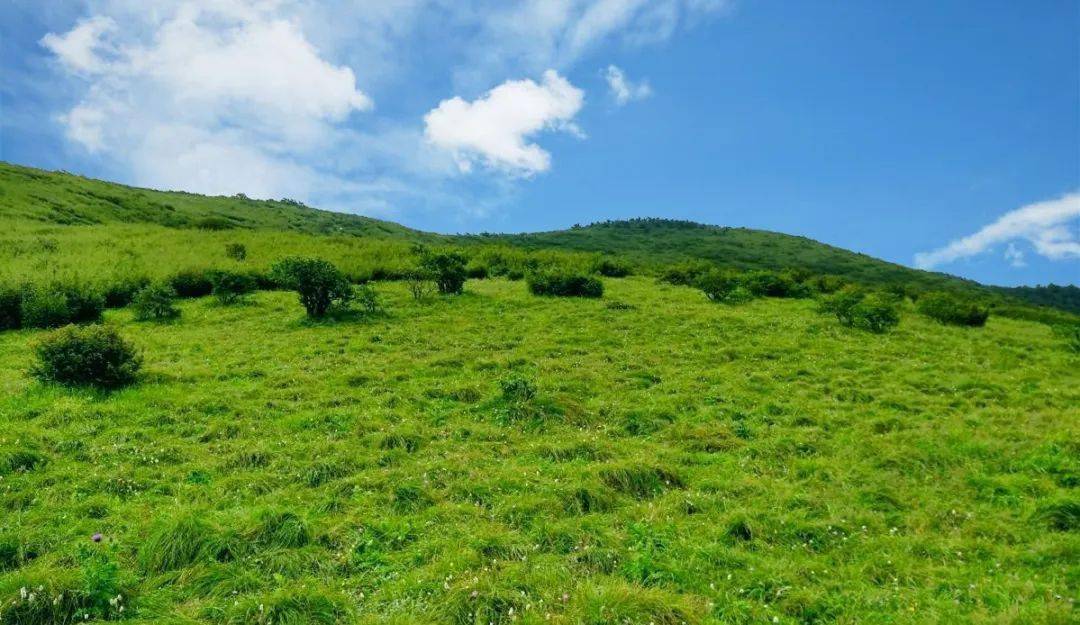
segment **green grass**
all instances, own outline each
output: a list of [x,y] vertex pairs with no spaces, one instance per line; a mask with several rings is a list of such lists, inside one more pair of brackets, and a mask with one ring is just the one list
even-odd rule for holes
[[[905,308],[899,328],[879,336],[842,327],[808,300],[757,300],[733,307],[709,303],[700,292],[634,277],[606,280],[601,300],[529,296],[524,282],[468,281],[465,295],[415,302],[398,283],[377,284],[387,312],[370,318],[308,322],[293,293],[258,292],[244,305],[223,307],[210,298],[183,301],[180,320],[170,324],[137,323],[128,309],[107,311],[106,319],[142,350],[145,362],[139,385],[108,394],[43,386],[27,375],[41,331],[0,332],[0,623],[62,623],[109,618],[135,623],[717,623],[1075,623],[1080,562],[1080,360],[1047,325],[992,316],[984,328],[944,327]],[[47,603],[19,602],[21,588],[38,589]],[[255,263],[264,252],[254,237],[246,242]],[[125,611],[98,598],[120,595]],[[215,248],[222,233],[201,233]],[[161,229],[161,240],[187,231]]]

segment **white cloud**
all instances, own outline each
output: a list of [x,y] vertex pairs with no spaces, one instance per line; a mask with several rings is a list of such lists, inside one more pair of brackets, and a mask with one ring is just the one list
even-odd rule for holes
[[645,81],[634,83],[628,80],[622,70],[614,65],[609,65],[605,71],[604,75],[613,96],[617,104],[624,105],[631,101],[643,99],[652,96],[651,86]]
[[[953,241],[944,247],[934,251],[917,254],[915,258],[916,267],[928,269],[982,253],[999,244],[1023,239],[1030,243],[1037,254],[1052,260],[1080,258],[1080,224],[1070,223],[1080,219],[1080,192],[1074,192],[1053,200],[1029,204],[1008,213],[973,234]],[[1015,263],[1016,255],[1006,255]],[[1013,252],[1020,251],[1012,247]]]
[[336,127],[354,112],[372,109],[371,99],[357,87],[352,69],[327,62],[306,38],[299,25],[276,14],[277,2],[149,2],[142,13],[129,16],[125,0],[107,3],[118,19],[101,15],[79,23],[69,33],[46,35],[41,44],[56,54],[65,67],[90,81],[83,98],[60,118],[69,140],[127,166],[136,184],[209,193],[244,192],[255,197],[303,197],[313,185],[319,150],[330,141]]
[[1014,242],[1010,242],[1005,251],[1004,254],[1005,259],[1014,267],[1024,267],[1026,264],[1023,251],[1018,248]]
[[105,47],[102,37],[117,27],[111,18],[103,16],[96,16],[81,21],[65,35],[47,34],[41,40],[41,44],[55,54],[60,62],[70,71],[78,73],[92,73],[100,70],[106,62],[98,55]]
[[528,176],[550,169],[550,154],[529,139],[537,133],[546,130],[559,130],[581,134],[572,121],[584,104],[584,93],[553,70],[547,70],[540,85],[532,80],[507,81],[471,103],[459,97],[443,101],[425,116],[426,136],[433,144],[452,153],[463,171],[470,171],[474,162],[478,160],[490,167],[517,175]]

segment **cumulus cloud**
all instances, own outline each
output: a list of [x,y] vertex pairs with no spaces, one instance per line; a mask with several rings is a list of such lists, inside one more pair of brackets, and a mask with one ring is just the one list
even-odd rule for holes
[[104,15],[81,21],[68,33],[47,35],[41,41],[69,71],[78,73],[89,82],[83,98],[59,118],[71,142],[127,165],[137,184],[210,193],[244,192],[257,197],[300,196],[314,184],[313,156],[350,113],[372,109],[372,100],[358,88],[352,69],[325,61],[296,23],[277,16],[275,2],[201,2],[160,3],[141,15],[129,16],[123,2],[115,1],[109,5],[123,23]]
[[621,106],[635,100],[644,99],[652,95],[651,86],[645,81],[634,83],[628,80],[622,70],[614,65],[609,65],[605,71],[604,76],[609,86],[611,93],[617,104]]
[[1010,242],[1010,247],[1006,251],[1006,257],[1014,264],[1024,262],[1022,253],[1012,242],[1027,241],[1036,253],[1054,261],[1080,257],[1080,222],[1080,192],[1073,192],[1056,199],[1029,204],[1005,214],[992,223],[972,234],[956,240],[937,250],[916,254],[915,265],[926,270],[961,259],[981,254],[1000,244]]
[[456,97],[443,101],[425,116],[425,135],[431,143],[453,154],[462,171],[470,171],[474,162],[479,161],[492,168],[527,177],[548,170],[551,162],[550,154],[529,139],[543,130],[565,131],[581,134],[572,121],[583,106],[585,94],[553,70],[547,70],[540,84],[530,80],[507,81],[472,102]]
[[78,73],[89,73],[99,71],[106,63],[99,54],[106,48],[103,38],[106,34],[116,28],[116,24],[111,18],[104,16],[96,16],[81,21],[67,33],[60,35],[49,33],[41,40],[41,44],[54,53],[59,61],[70,71]]

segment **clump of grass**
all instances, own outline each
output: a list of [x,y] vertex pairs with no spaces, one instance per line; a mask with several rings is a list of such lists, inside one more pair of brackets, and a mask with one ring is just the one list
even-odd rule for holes
[[321,588],[320,584],[314,583],[300,586],[294,584],[266,595],[249,596],[237,601],[227,611],[223,620],[224,625],[274,624],[279,625],[336,625],[345,621],[351,613],[348,600],[340,595]]
[[600,470],[600,478],[604,484],[619,492],[630,495],[638,499],[647,499],[656,496],[668,489],[685,487],[680,477],[672,471],[665,468],[645,465],[634,464],[607,468]]
[[394,489],[392,503],[394,509],[400,512],[413,512],[421,510],[428,507],[434,503],[433,498],[421,487],[414,485],[400,485]]
[[247,532],[246,537],[257,545],[264,547],[297,548],[308,544],[311,539],[310,531],[305,520],[292,511],[271,509],[265,509],[258,512],[255,516],[255,525]]
[[47,461],[47,457],[41,453],[33,449],[27,448],[19,448],[7,450],[0,449],[0,475],[18,472],[28,472],[45,465]]
[[221,530],[217,526],[196,513],[182,513],[177,516],[170,516],[160,521],[143,543],[138,554],[139,563],[144,569],[155,572],[161,572],[180,569],[198,562],[217,561],[226,561],[233,557],[237,549],[235,538]]
[[419,435],[411,432],[393,432],[387,434],[380,440],[379,445],[380,449],[387,450],[401,449],[409,453],[419,450],[422,440]]
[[1067,499],[1050,503],[1040,507],[1035,516],[1052,530],[1064,532],[1071,532],[1080,529],[1080,500],[1071,500]]
[[661,590],[615,581],[586,586],[579,597],[574,597],[569,616],[569,621],[583,625],[607,625],[615,623],[636,623],[658,625],[695,625],[702,622],[705,614],[704,607],[694,602],[690,598]]
[[615,500],[607,490],[597,486],[581,486],[570,491],[562,496],[563,509],[569,514],[578,515],[609,511],[615,507]]

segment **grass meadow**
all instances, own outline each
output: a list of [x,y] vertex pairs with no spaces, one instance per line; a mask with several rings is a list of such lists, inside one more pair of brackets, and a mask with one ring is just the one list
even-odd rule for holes
[[[142,624],[519,623],[719,624],[724,623],[1076,623],[1080,572],[1080,361],[1046,325],[992,316],[985,328],[945,327],[907,310],[898,329],[880,336],[845,328],[815,310],[814,301],[762,299],[737,306],[712,305],[698,290],[636,278],[605,279],[605,297],[593,300],[533,297],[520,281],[470,280],[463,296],[414,301],[398,282],[375,285],[386,306],[380,315],[308,321],[292,293],[265,291],[234,307],[207,298],[183,301],[175,323],[135,322],[129,309],[107,310],[106,319],[141,349],[145,362],[139,385],[111,393],[45,387],[27,374],[41,330],[0,332],[0,624],[66,623],[110,619]],[[106,258],[109,239],[71,236],[81,225],[50,233],[66,258]],[[247,243],[257,264],[262,247],[290,234],[190,233],[216,250],[232,239]],[[188,235],[151,226],[115,226],[117,240],[141,233],[134,256],[153,260],[156,238]],[[89,611],[86,595],[108,598]],[[318,253],[337,261],[330,242]]]

